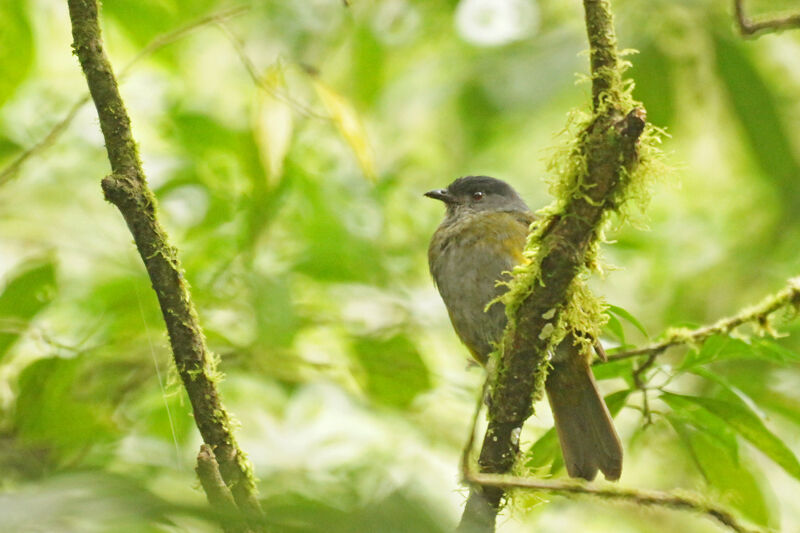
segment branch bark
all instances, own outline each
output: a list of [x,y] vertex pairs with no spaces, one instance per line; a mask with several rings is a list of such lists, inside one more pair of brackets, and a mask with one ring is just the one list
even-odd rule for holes
[[716,520],[736,533],[766,533],[760,530],[747,528],[727,509],[704,500],[702,496],[682,491],[667,492],[625,488],[596,486],[579,480],[540,480],[510,475],[479,473],[470,468],[470,457],[474,444],[476,427],[483,403],[483,398],[489,387],[488,377],[484,384],[483,391],[476,404],[468,438],[462,452],[461,461],[462,480],[483,487],[493,487],[504,491],[515,488],[564,495],[592,496],[604,499],[621,501],[634,505],[660,507],[669,509],[699,513]]
[[213,450],[206,444],[202,444],[198,454],[195,470],[203,489],[206,494],[209,505],[214,509],[219,516],[224,533],[246,533],[248,529],[242,520],[230,491],[221,476],[218,464],[214,456]]
[[744,8],[744,0],[734,0],[733,4],[736,21],[739,29],[743,36],[757,36],[760,34],[800,28],[800,13],[797,13],[778,18],[755,21],[751,20],[745,13]]
[[169,244],[167,236],[157,218],[154,197],[147,184],[130,127],[130,120],[119,92],[116,79],[102,46],[96,0],[68,0],[73,39],[73,49],[79,60],[98,114],[112,173],[101,181],[106,199],[118,207],[132,233],[138,251],[145,265],[157,296],[166,325],[176,366],[186,389],[193,409],[195,421],[205,443],[212,448],[222,476],[239,508],[250,521],[257,524],[261,515],[251,468],[244,454],[238,446],[231,430],[229,416],[221,402],[216,383],[219,378],[214,357],[208,350],[175,249]]
[[[581,137],[578,156],[586,162],[576,182],[581,184],[580,191],[566,199],[562,211],[552,217],[540,244],[537,258],[540,275],[523,300],[506,331],[489,408],[489,419],[478,462],[482,473],[505,473],[511,470],[517,455],[519,431],[532,412],[533,399],[541,396],[546,374],[546,356],[551,343],[551,333],[567,300],[570,287],[586,262],[587,254],[596,241],[606,214],[618,204],[629,176],[638,161],[638,140],[645,126],[644,111],[625,103],[624,93],[610,6],[608,0],[583,0],[591,62],[593,118]],[[462,532],[492,532],[504,491],[502,485],[473,484],[458,530]]]
[[504,489],[520,488],[563,495],[581,495],[625,502],[633,505],[658,507],[699,513],[715,520],[736,533],[763,533],[762,530],[752,529],[740,523],[734,515],[726,509],[706,502],[699,495],[681,494],[667,492],[611,487],[592,486],[578,481],[556,480],[540,480],[493,474],[482,474],[472,473],[467,476],[467,480],[486,486],[492,486]]

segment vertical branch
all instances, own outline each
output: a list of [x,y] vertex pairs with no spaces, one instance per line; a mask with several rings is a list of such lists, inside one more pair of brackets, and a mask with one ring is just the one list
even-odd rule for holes
[[101,181],[106,199],[117,206],[127,223],[156,293],[166,325],[175,363],[191,402],[195,420],[203,439],[213,450],[220,473],[240,510],[255,521],[261,515],[250,465],[232,434],[229,415],[223,406],[217,388],[216,363],[206,344],[189,291],[180,266],[176,249],[169,244],[167,236],[157,218],[154,196],[147,185],[130,125],[130,120],[121,97],[110,63],[103,50],[98,19],[97,0],[68,0],[73,38],[73,49],[79,60],[98,114],[112,173]]
[[[585,21],[590,51],[590,67],[592,75],[592,95],[593,111],[598,112],[604,99],[619,101],[622,94],[618,92],[621,87],[621,74],[618,63],[617,42],[614,30],[612,16],[608,0],[584,0]],[[611,91],[617,91],[615,94],[609,94]]]
[[[505,332],[489,409],[489,419],[478,462],[482,473],[506,473],[511,470],[518,454],[520,429],[532,412],[533,400],[542,396],[547,368],[547,353],[552,341],[552,333],[569,298],[570,287],[586,263],[587,255],[595,245],[607,213],[624,201],[625,186],[638,161],[638,140],[645,126],[643,109],[635,108],[625,97],[610,6],[608,0],[583,0],[591,60],[593,116],[580,136],[578,147],[572,157],[582,158],[584,164],[575,165],[577,175],[570,176],[580,187],[580,192],[561,199],[563,208],[541,224],[548,229],[541,238],[533,265],[539,275],[514,278],[523,287],[515,293],[524,294]],[[460,532],[485,533],[494,531],[496,517],[504,491],[502,486],[473,484],[459,527]]]

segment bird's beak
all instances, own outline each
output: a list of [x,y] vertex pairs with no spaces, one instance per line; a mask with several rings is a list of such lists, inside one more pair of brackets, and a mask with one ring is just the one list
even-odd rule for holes
[[436,189],[423,193],[426,197],[439,200],[447,204],[451,204],[454,200],[453,196],[445,189]]

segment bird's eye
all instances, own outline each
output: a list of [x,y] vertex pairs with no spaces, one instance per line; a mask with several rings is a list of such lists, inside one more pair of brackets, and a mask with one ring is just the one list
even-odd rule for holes
[[484,193],[479,191],[472,193],[472,198],[477,201],[479,201],[483,199],[484,195]]

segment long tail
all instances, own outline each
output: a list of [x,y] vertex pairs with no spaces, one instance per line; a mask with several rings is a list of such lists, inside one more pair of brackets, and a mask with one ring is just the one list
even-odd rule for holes
[[600,469],[608,480],[618,480],[621,474],[623,453],[621,443],[608,410],[597,389],[595,381],[587,360],[575,352],[564,360],[555,362],[546,382],[546,387],[568,474],[572,477],[579,477],[591,481]]

